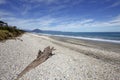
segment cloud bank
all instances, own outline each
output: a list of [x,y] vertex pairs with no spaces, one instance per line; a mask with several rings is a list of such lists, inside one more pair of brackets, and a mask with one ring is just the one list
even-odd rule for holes
[[[70,0],[18,0],[16,1],[12,0],[0,0],[0,6],[8,5],[6,8],[2,7],[0,9],[0,16],[1,20],[5,21],[9,23],[9,25],[15,25],[23,29],[35,29],[37,28],[45,30],[50,30],[65,31],[69,31],[76,32],[81,31],[79,32],[101,31],[114,31],[112,32],[120,31],[120,16],[119,12],[115,13],[108,11],[111,9],[117,7],[119,7],[120,3],[120,1],[116,1],[114,2],[111,0],[107,0],[99,2],[97,1],[99,0],[93,0],[89,1],[85,0],[74,0],[76,1]],[[99,8],[105,10],[109,12],[109,14],[106,12],[103,14],[103,12],[98,12],[99,10]],[[98,3],[100,3],[100,5],[104,5],[104,8],[102,6],[98,7]],[[105,18],[107,18],[105,14],[108,16],[112,16],[107,19]],[[105,5],[103,4],[107,3],[110,2],[110,4]],[[93,5],[93,7],[90,6]],[[95,10],[92,10],[93,9]],[[105,17],[102,17],[103,16]]]

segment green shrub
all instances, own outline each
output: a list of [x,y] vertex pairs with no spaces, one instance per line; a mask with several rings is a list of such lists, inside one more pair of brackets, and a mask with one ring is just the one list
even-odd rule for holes
[[6,26],[0,26],[0,41],[3,40],[11,38],[16,37],[24,33],[24,31],[16,28],[14,25],[14,27]]

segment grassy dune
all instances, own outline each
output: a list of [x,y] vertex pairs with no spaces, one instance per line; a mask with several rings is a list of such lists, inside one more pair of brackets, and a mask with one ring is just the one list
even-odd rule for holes
[[22,35],[24,32],[25,31],[15,28],[17,27],[13,27],[7,26],[9,27],[5,26],[4,27],[0,26],[0,41],[12,38]]

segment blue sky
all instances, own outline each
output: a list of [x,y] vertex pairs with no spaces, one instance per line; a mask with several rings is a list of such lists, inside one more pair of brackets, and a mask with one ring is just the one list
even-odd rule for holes
[[9,25],[14,25],[20,28],[25,29],[30,29],[30,30],[38,28],[40,29],[47,30],[67,31],[78,32],[120,32],[120,0],[0,0],[0,20],[2,20],[8,22]]

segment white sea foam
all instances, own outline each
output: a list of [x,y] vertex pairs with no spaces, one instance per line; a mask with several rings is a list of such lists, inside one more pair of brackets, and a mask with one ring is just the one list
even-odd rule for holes
[[73,36],[61,35],[56,35],[48,34],[38,33],[44,35],[53,36],[66,37],[71,38],[82,39],[86,40],[99,41],[105,42],[118,43],[120,44],[120,41],[116,40],[103,39],[98,37],[99,38],[94,38],[82,37],[78,36],[80,37]]

